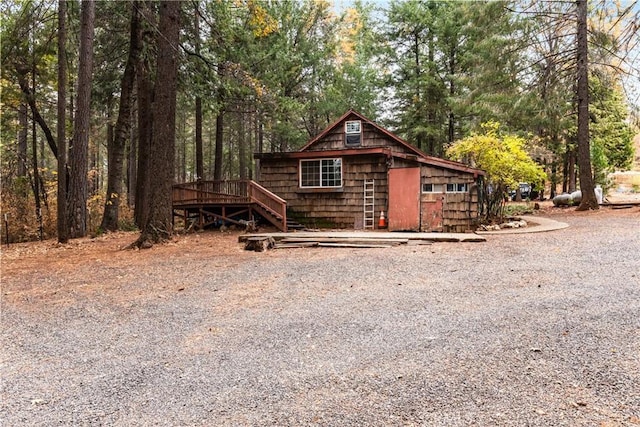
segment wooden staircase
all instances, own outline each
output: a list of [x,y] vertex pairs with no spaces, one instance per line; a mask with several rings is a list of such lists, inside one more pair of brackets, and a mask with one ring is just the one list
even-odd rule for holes
[[173,185],[172,203],[174,212],[181,211],[186,223],[188,218],[196,219],[201,227],[212,222],[206,218],[240,224],[244,224],[234,217],[247,214],[251,220],[254,211],[271,223],[281,231],[288,232],[288,223],[286,211],[286,201],[268,190],[253,180],[231,180],[227,181],[199,181]]
[[286,201],[251,179],[248,183],[248,195],[251,201],[254,205],[253,208],[264,218],[270,222],[279,229],[284,232],[288,232],[286,209]]

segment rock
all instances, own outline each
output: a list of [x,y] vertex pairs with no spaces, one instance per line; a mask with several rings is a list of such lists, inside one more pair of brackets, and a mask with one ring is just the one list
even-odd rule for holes
[[580,190],[579,190],[572,192],[571,195],[570,195],[573,202],[573,204],[578,204],[580,203],[582,198],[582,194]]
[[500,230],[500,226],[498,225],[480,225],[479,228],[483,231],[496,231]]
[[569,206],[573,204],[573,200],[570,194],[566,193],[563,194],[559,195],[558,195],[554,197],[552,201],[555,207],[556,206]]
[[509,229],[526,227],[527,225],[526,221],[522,220],[518,220],[516,221],[510,221],[502,224],[498,227]]

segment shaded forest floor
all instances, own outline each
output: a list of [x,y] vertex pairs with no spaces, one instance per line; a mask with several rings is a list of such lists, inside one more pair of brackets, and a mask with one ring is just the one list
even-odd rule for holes
[[[24,273],[38,272],[49,277],[53,284],[57,274],[71,275],[80,266],[94,265],[96,274],[101,268],[111,271],[125,265],[127,270],[134,269],[142,271],[159,262],[170,263],[188,260],[210,260],[214,262],[238,262],[242,258],[249,259],[256,254],[242,250],[244,245],[238,242],[238,236],[244,232],[236,231],[221,232],[217,230],[207,230],[202,232],[182,234],[178,232],[170,242],[144,250],[130,250],[124,249],[138,238],[139,232],[122,232],[110,233],[94,238],[73,239],[67,244],[60,244],[53,240],[38,242],[17,243],[2,247],[0,260],[1,266],[0,277],[19,276]],[[545,202],[535,214],[561,220],[576,217],[590,216],[606,220],[611,219],[611,226],[616,227],[615,218],[640,217],[640,206],[622,209],[603,207],[597,212],[576,212],[574,208],[554,208],[550,202]],[[103,280],[108,280],[110,274],[105,274]],[[119,274],[114,270],[114,279]],[[28,287],[36,284],[24,284]],[[107,285],[104,281],[99,286]]]
[[[73,239],[67,244],[60,244],[53,240],[38,242],[19,243],[2,247],[0,279],[3,283],[11,282],[11,287],[1,285],[0,303],[23,304],[30,305],[34,301],[64,305],[71,304],[78,292],[85,298],[90,298],[93,293],[107,293],[117,299],[137,298],[141,296],[137,290],[135,296],[130,292],[135,286],[124,287],[123,283],[134,283],[162,270],[162,289],[180,291],[189,287],[189,281],[199,281],[201,272],[189,268],[193,264],[209,263],[215,269],[231,267],[250,260],[257,256],[255,252],[244,250],[244,245],[237,241],[241,231],[221,232],[217,230],[209,230],[197,233],[176,234],[171,241],[142,250],[124,249],[139,236],[139,232],[122,232],[110,233],[94,238]],[[624,209],[603,208],[595,212],[576,212],[574,208],[555,208],[547,201],[536,214],[567,222],[572,217],[588,217],[615,228],[619,227],[616,218],[638,218],[640,233],[640,206]],[[306,249],[314,252],[314,257],[331,256],[331,249]],[[300,252],[289,252],[285,251],[277,257],[299,256]],[[156,292],[160,289],[153,287],[151,291]]]

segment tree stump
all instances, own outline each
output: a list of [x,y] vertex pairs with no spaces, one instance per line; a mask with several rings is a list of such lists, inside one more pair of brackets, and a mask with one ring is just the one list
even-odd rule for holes
[[246,240],[245,246],[245,250],[252,250],[258,252],[262,252],[271,248],[272,248],[275,243],[274,238],[267,236],[263,236],[261,237],[251,237]]

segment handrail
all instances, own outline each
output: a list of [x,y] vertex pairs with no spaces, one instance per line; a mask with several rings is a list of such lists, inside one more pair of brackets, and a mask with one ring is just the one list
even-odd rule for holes
[[236,181],[198,181],[173,185],[172,197],[173,203],[182,205],[187,204],[216,203],[231,203],[235,202],[240,203],[247,203],[250,201],[248,195],[246,179]]
[[287,227],[286,208],[287,202],[275,194],[265,188],[256,182],[251,180],[248,186],[249,197],[252,201],[261,206],[265,209],[279,217],[283,224],[283,231],[287,232]]
[[228,181],[197,181],[185,183],[174,184],[172,190],[172,199],[173,205],[185,206],[212,203],[254,203],[262,208],[282,222],[282,229],[286,232],[286,210],[287,202],[253,180],[230,180]]

